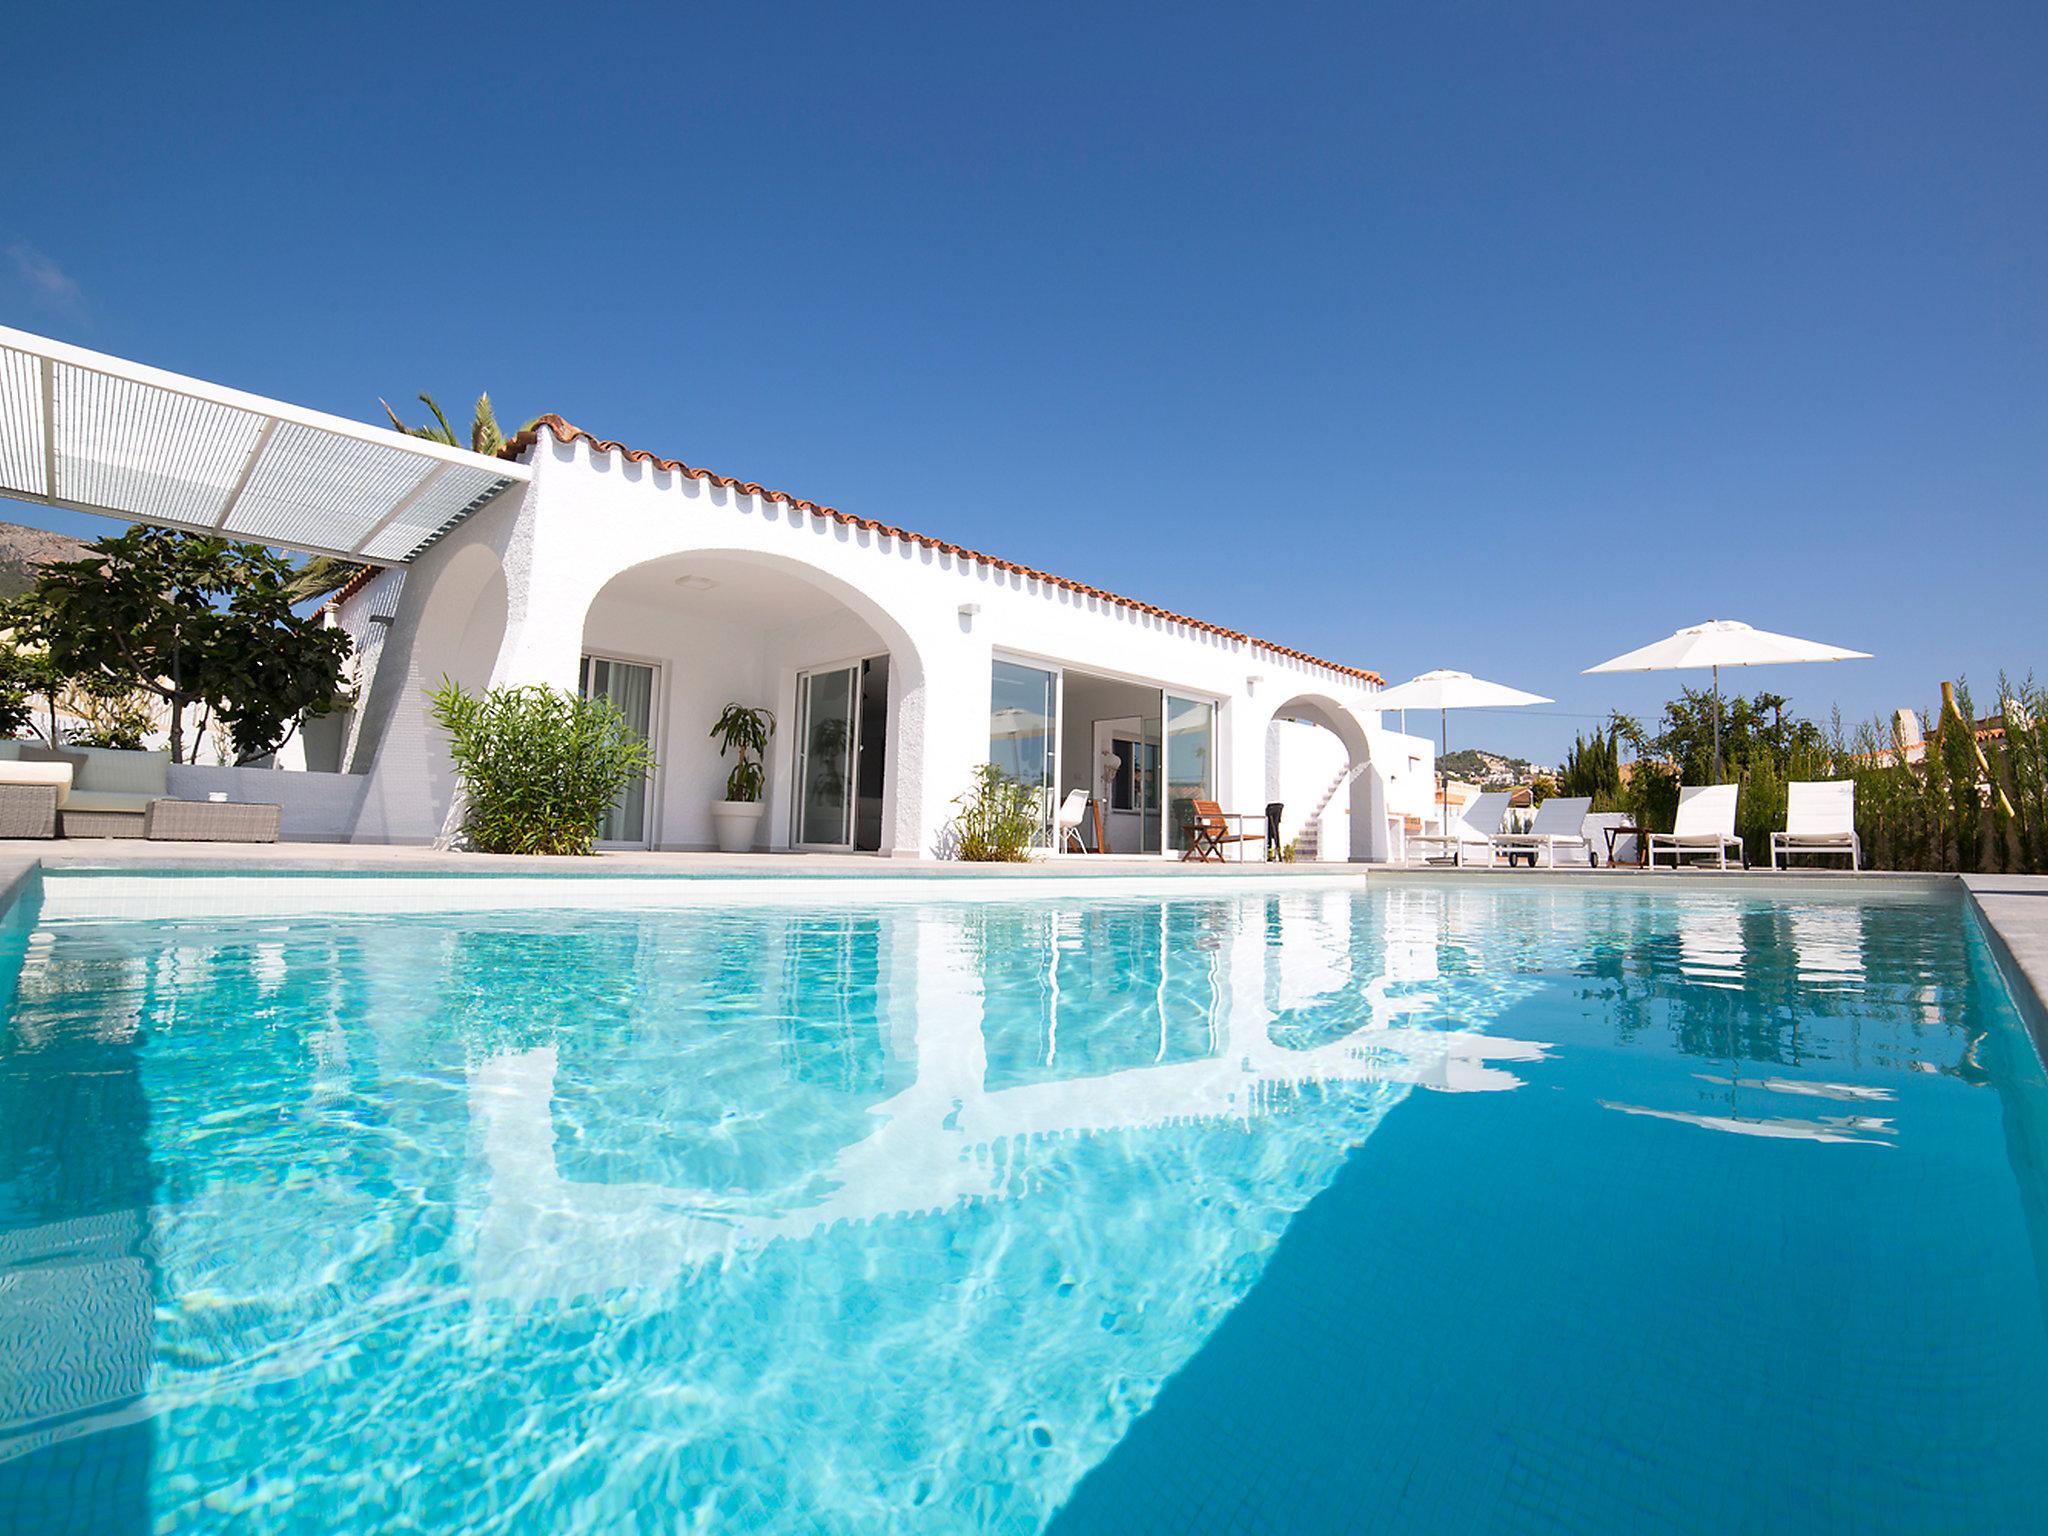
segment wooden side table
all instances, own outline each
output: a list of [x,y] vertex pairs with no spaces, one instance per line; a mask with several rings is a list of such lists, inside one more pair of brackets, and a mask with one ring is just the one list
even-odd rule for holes
[[1615,847],[1619,839],[1624,836],[1635,837],[1635,855],[1633,866],[1639,868],[1647,868],[1648,834],[1644,829],[1625,824],[1602,828],[1607,847],[1608,863],[1611,868],[1616,864]]

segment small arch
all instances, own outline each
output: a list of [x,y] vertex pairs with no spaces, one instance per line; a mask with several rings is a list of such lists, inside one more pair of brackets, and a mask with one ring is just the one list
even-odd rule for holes
[[[1385,831],[1374,812],[1371,735],[1352,706],[1330,695],[1303,691],[1273,707],[1265,731],[1267,801],[1282,803],[1282,839],[1310,846],[1316,859],[1364,860],[1385,856]],[[1289,723],[1315,728],[1335,750],[1325,751],[1310,737],[1295,736],[1282,728]]]

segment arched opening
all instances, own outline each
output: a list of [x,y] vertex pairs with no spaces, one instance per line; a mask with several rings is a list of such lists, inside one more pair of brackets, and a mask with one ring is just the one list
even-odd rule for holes
[[[379,682],[364,694],[364,712],[355,727],[350,770],[370,776],[352,835],[356,841],[424,842],[442,834],[457,786],[444,734],[427,719],[426,692],[447,678],[473,689],[487,686],[508,625],[507,578],[497,553],[474,542],[443,554],[437,550],[407,575],[392,616],[372,615],[366,667]],[[403,687],[384,683],[394,668],[403,674]]]
[[1356,716],[1336,700],[1300,694],[1276,706],[1265,736],[1267,803],[1281,805],[1281,846],[1293,846],[1297,861],[1345,861],[1374,855],[1373,830],[1370,825],[1370,786],[1366,772],[1371,762],[1371,738]]
[[708,732],[727,703],[767,709],[774,718],[755,846],[900,853],[918,852],[921,761],[905,710],[922,696],[925,668],[903,627],[860,591],[797,560],[753,551],[694,550],[654,559],[617,574],[597,593],[584,616],[579,677],[583,691],[608,696],[654,744],[658,769],[619,800],[602,830],[604,842],[685,850],[717,845],[712,805],[724,800],[732,758],[722,759]]

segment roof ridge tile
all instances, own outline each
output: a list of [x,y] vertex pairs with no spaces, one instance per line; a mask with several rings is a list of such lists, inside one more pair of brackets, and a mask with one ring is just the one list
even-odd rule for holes
[[506,442],[499,456],[516,460],[537,443],[543,427],[561,443],[589,442],[593,454],[620,453],[626,460],[648,464],[661,471],[685,474],[728,490],[781,502],[798,510],[1044,583],[1193,629],[1245,643],[1253,648],[1377,685],[1385,681],[1378,672],[1336,663],[1235,630],[1028,566],[771,489],[597,436],[568,422],[555,412],[542,415]]

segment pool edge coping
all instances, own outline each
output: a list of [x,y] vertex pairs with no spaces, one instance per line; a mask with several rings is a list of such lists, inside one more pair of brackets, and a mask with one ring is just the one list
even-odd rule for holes
[[2033,1041],[2038,1058],[2048,1068],[2048,877],[1957,875],[1967,906],[1976,918],[1996,966]]
[[[2044,1063],[2048,1063],[2048,877],[1908,872],[1667,873],[1550,871],[1538,872],[1411,870],[1376,866],[1335,864],[1311,870],[1288,866],[1293,880],[1308,877],[1442,881],[1460,883],[1476,879],[1546,886],[1564,883],[1581,889],[1799,891],[1826,888],[1845,894],[1862,884],[1867,889],[1956,886],[1981,927],[1998,968]],[[524,878],[721,881],[734,879],[807,880],[928,878],[937,869],[882,860],[875,867],[761,871],[594,869],[587,872],[550,866],[468,870],[431,866],[410,870],[325,862],[316,857],[277,856],[249,862],[187,858],[156,861],[97,858],[42,850],[0,852],[0,916],[12,916],[45,874],[269,876],[287,875],[402,876],[459,880]],[[992,880],[1014,879],[1023,890],[1054,872],[1113,883],[1157,877],[1151,871],[1024,868],[953,870],[954,879],[970,873]],[[1239,872],[1208,869],[1199,873],[1226,877]]]

